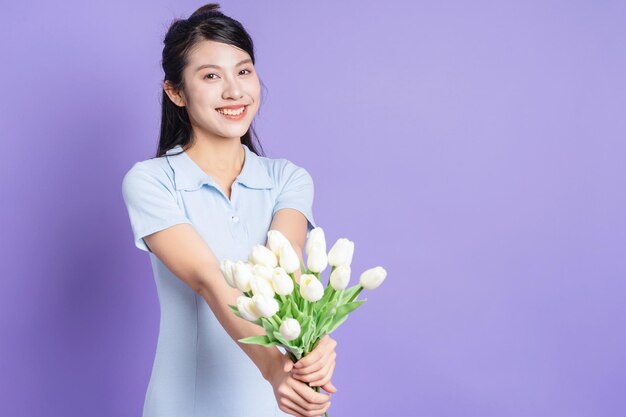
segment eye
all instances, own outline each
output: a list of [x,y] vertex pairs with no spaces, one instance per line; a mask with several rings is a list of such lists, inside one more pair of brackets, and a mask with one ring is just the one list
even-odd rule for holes
[[213,78],[208,77],[212,75],[217,75],[213,73],[210,73],[208,74],[203,78],[215,79]]
[[[247,71],[249,75],[249,73],[250,73],[252,72],[248,69],[244,69],[239,72],[243,71]],[[247,74],[243,74],[246,75],[247,75]]]

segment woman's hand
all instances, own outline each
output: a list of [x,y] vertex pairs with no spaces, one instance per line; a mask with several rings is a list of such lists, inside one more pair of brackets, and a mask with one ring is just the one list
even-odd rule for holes
[[329,395],[318,393],[309,386],[293,378],[291,371],[294,364],[290,358],[285,354],[283,354],[280,363],[276,364],[268,379],[273,388],[274,394],[280,409],[285,412],[297,417],[320,417],[330,408]]
[[297,362],[292,370],[293,377],[308,384],[312,387],[318,386],[331,393],[337,393],[336,387],[332,384],[331,379],[334,371],[336,355],[335,349],[337,342],[328,335],[325,335],[311,352]]

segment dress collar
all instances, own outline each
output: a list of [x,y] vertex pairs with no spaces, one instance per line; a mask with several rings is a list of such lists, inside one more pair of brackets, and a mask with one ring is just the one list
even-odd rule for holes
[[[219,186],[212,177],[204,172],[189,156],[183,149],[181,145],[177,145],[166,152],[166,157],[174,172],[174,180],[176,190],[186,190],[191,191],[201,188],[205,183],[219,189]],[[246,145],[242,143],[245,154],[245,160],[240,174],[236,177],[234,182],[238,182],[249,188],[261,189],[272,188],[273,183],[266,169],[259,156],[250,150]]]

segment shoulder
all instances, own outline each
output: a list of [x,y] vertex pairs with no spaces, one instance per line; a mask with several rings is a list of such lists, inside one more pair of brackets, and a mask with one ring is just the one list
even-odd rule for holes
[[312,182],[312,178],[308,170],[304,167],[293,162],[286,158],[272,158],[260,156],[257,156],[260,164],[265,169],[275,186],[282,187],[287,183],[296,179],[304,180]]
[[173,194],[175,190],[173,179],[173,171],[168,162],[166,157],[156,157],[134,163],[130,169],[125,174],[122,180],[122,190],[125,197],[139,189],[154,188],[161,188],[165,191],[169,191]]

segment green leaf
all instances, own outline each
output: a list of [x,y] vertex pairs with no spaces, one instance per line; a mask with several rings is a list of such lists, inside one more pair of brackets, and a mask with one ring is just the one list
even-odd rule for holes
[[306,347],[305,346],[303,342],[304,335],[309,329],[311,325],[311,318],[307,316],[302,316],[302,320],[298,319],[299,322],[301,327],[301,332],[299,336],[294,341],[293,345],[304,347]]
[[278,313],[277,313],[279,317],[284,317],[289,306],[289,303],[287,302],[282,302],[282,301],[277,293],[275,297],[275,298],[277,302],[278,302],[280,307]]
[[308,325],[302,336],[302,341],[301,345],[305,347],[305,352],[307,351],[308,347],[310,344],[316,330],[316,326],[314,322],[312,321],[310,317],[307,317],[308,321]]
[[330,334],[349,317],[346,315],[342,317],[335,318],[331,321],[327,323],[323,330],[324,330],[325,334]]
[[233,312],[238,313],[238,308],[237,306],[228,304],[228,305],[231,309]]
[[329,302],[321,308],[321,310],[316,318],[316,325],[319,327],[326,321],[336,314],[336,312],[338,301],[336,300],[331,301],[333,302]]
[[297,339],[296,339],[289,341],[284,338],[280,332],[281,331],[275,331],[272,336],[286,348],[293,348],[297,349],[298,347],[295,343]]
[[275,329],[273,324],[266,318],[261,318],[262,326],[264,329],[266,334],[270,340],[274,339],[270,336],[274,334]]
[[265,346],[271,346],[276,345],[276,343],[271,341],[270,340],[267,336],[252,336],[241,339],[239,339],[239,342],[249,344],[257,344]]
[[323,297],[315,303],[314,310],[315,314],[317,315],[317,314],[326,304],[330,298],[334,290],[331,285],[327,285],[324,291]]
[[349,314],[365,302],[367,300],[358,300],[350,303],[345,304],[338,307],[337,310],[336,316],[340,315]]
[[296,347],[284,346],[286,350],[292,354],[295,357],[296,361],[300,360],[302,358],[303,354],[303,348],[299,347]]
[[303,324],[302,323],[304,319],[304,314],[298,307],[296,303],[292,298],[291,300],[291,305],[292,317],[296,318],[301,324]]
[[339,307],[331,322],[327,329],[325,329],[326,333],[329,334],[337,328],[341,324],[346,320],[349,314],[365,302],[367,300],[360,300],[345,304]]

